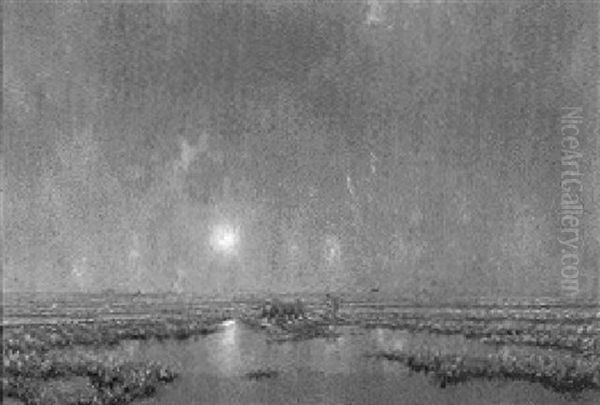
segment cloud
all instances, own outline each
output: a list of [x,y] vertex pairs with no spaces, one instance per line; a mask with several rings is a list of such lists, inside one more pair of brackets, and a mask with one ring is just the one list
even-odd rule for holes
[[207,132],[203,132],[199,137],[195,145],[190,145],[186,139],[182,138],[180,143],[181,151],[180,157],[176,164],[176,168],[180,169],[186,173],[191,163],[195,160],[198,155],[206,152],[208,148],[208,138],[209,136]]

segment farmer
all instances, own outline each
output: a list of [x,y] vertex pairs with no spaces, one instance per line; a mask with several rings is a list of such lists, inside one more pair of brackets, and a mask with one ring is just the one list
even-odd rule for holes
[[270,321],[275,319],[292,320],[303,318],[305,315],[305,311],[303,301],[297,298],[294,302],[288,302],[275,299],[273,300],[267,300],[263,306],[262,311],[262,317]]
[[326,303],[330,317],[334,319],[338,317],[338,314],[340,302],[340,298],[336,296],[329,293],[327,293],[326,296]]

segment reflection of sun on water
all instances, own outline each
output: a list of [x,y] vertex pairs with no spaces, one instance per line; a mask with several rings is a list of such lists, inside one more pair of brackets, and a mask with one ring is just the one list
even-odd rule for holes
[[217,350],[212,351],[210,354],[212,361],[216,366],[220,373],[226,375],[230,375],[240,369],[241,365],[241,361],[239,339],[239,325],[233,320],[229,320],[222,323],[223,328],[223,332],[219,335],[219,339],[217,343]]

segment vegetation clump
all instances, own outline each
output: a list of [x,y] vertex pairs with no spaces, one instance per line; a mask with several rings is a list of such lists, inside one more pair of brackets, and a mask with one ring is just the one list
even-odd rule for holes
[[329,338],[338,336],[333,327],[334,321],[327,313],[321,313],[313,308],[309,311],[303,301],[298,299],[292,302],[288,302],[276,299],[268,300],[258,307],[240,314],[239,319],[247,325],[255,329],[259,329],[265,331],[270,342],[282,342],[294,340],[304,340],[324,337]]
[[410,332],[425,332],[446,335],[461,335],[468,339],[477,339],[486,344],[503,345],[534,346],[543,348],[564,350],[589,357],[600,356],[600,322],[590,314],[577,314],[567,311],[557,311],[559,314],[550,315],[544,311],[533,308],[516,311],[502,309],[479,311],[457,309],[447,312],[434,310],[418,312],[412,311],[358,313],[353,315],[353,322],[367,328],[382,328],[406,330]]
[[104,350],[125,340],[138,339],[186,339],[192,336],[204,335],[215,332],[223,317],[196,318],[171,316],[151,319],[110,320],[95,322],[66,322],[53,324],[27,325],[3,328],[3,362],[4,372],[2,382],[3,394],[18,399],[28,405],[57,404],[91,404],[98,405],[131,403],[134,399],[151,395],[164,383],[172,382],[178,376],[175,371],[159,363],[120,361],[116,360]]
[[3,381],[4,393],[10,397],[16,397],[28,405],[57,404],[69,405],[74,404],[126,404],[137,398],[145,397],[153,394],[161,384],[173,381],[177,375],[174,371],[157,363],[147,363],[125,362],[115,365],[92,359],[84,361],[79,360],[72,363],[63,363],[54,368],[36,371],[37,362],[25,363],[18,369],[12,368],[6,371],[6,376]]
[[490,354],[486,357],[481,357],[468,355],[444,354],[427,350],[415,350],[413,351],[381,351],[374,354],[375,357],[401,362],[407,366],[410,370],[430,374],[439,382],[440,386],[444,388],[449,384],[455,384],[475,378],[520,380],[539,383],[557,392],[578,392],[588,389],[600,390],[600,362],[598,358],[586,359],[574,356],[546,354],[513,355],[505,353],[497,354]]
[[280,373],[276,370],[270,369],[258,369],[260,370],[255,370],[247,373],[243,376],[247,379],[254,380],[260,380],[269,378],[273,378],[277,377]]
[[198,319],[182,317],[164,317],[152,319],[142,319],[112,320],[93,322],[63,322],[54,324],[36,325],[25,325],[13,328],[6,328],[4,332],[3,341],[5,348],[13,351],[28,352],[44,352],[54,348],[65,347],[77,345],[92,346],[106,346],[115,345],[124,340],[168,339],[169,338],[184,339],[197,335],[206,335],[217,331],[219,322],[226,318],[216,317],[209,319]]

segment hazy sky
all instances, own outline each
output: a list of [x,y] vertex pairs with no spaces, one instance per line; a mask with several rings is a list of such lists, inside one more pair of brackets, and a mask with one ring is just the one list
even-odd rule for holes
[[[4,117],[7,189],[4,212],[6,243],[5,288],[43,290],[133,289],[206,293],[263,290],[367,290],[374,287],[406,294],[424,290],[439,296],[493,294],[557,294],[561,277],[558,250],[561,154],[559,123],[562,107],[582,105],[589,121],[597,108],[593,84],[597,65],[598,11],[593,2],[501,2],[485,3],[379,2],[154,2],[145,4],[8,1],[4,13]],[[584,221],[586,250],[580,261],[581,285],[592,292],[598,266],[597,207],[590,205]],[[593,133],[580,137],[586,153],[585,194],[592,201]]]

